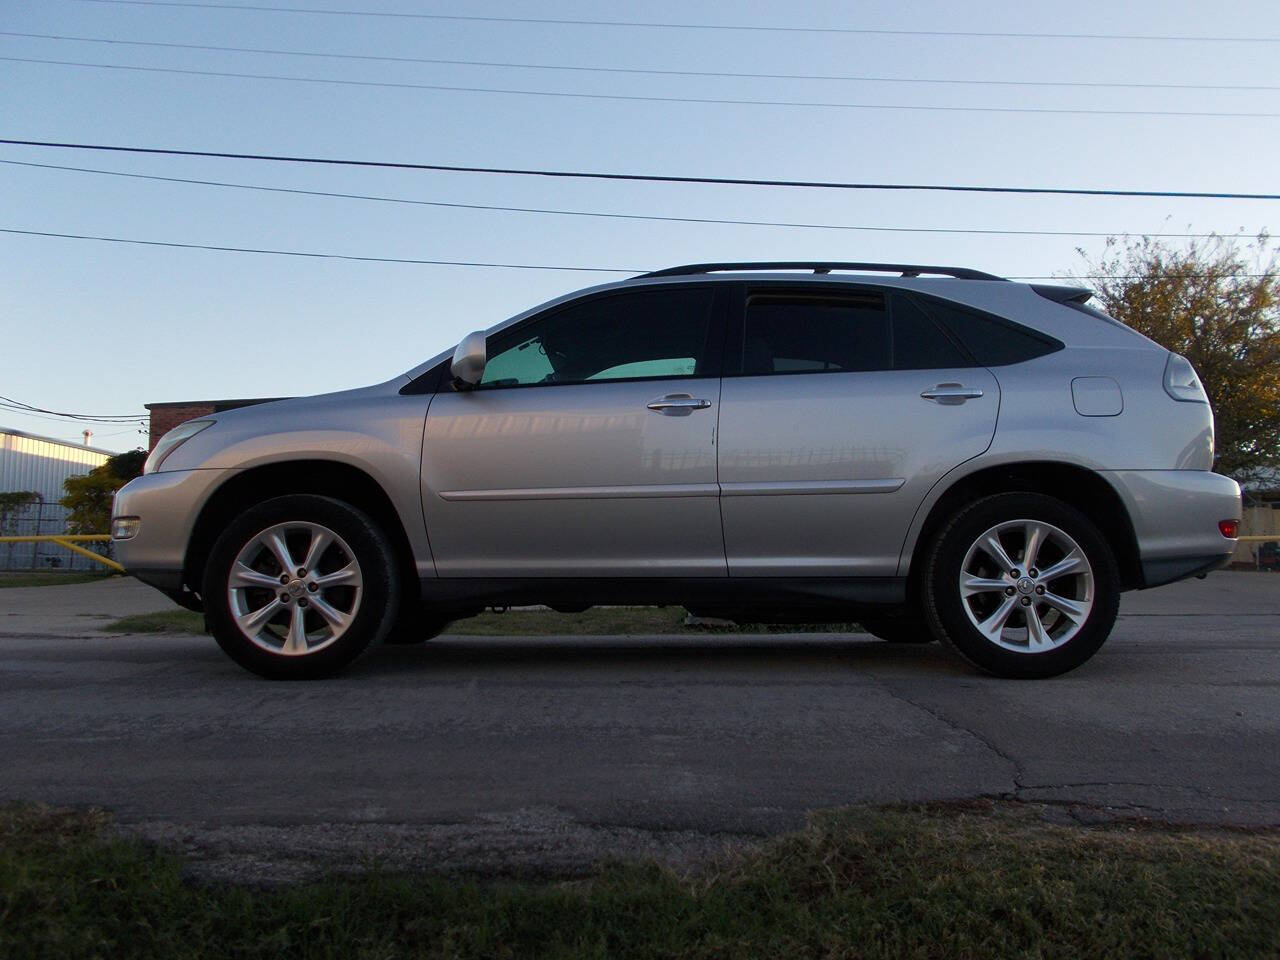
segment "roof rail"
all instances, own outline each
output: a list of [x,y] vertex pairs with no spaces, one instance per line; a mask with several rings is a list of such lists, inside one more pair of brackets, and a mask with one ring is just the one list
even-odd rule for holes
[[834,270],[868,272],[891,272],[900,273],[902,277],[915,277],[925,274],[947,276],[959,279],[1003,281],[1004,278],[968,268],[904,264],[857,262],[790,261],[771,262],[741,262],[692,264],[672,267],[643,274],[643,278],[685,276],[727,271],[811,270],[817,275],[829,273]]

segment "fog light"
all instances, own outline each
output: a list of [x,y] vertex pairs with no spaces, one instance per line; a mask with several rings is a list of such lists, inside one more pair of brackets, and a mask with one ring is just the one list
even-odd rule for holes
[[1220,532],[1225,538],[1234,539],[1238,537],[1240,520],[1231,519],[1229,520],[1223,520],[1219,521],[1218,526]]
[[127,540],[136,536],[140,527],[140,517],[118,517],[111,520],[111,535],[113,540]]

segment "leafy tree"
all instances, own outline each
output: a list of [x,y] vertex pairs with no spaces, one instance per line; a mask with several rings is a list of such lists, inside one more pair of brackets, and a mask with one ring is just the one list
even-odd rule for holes
[[135,450],[110,457],[107,461],[84,475],[67,478],[64,482],[65,496],[58,502],[71,511],[68,520],[69,532],[76,534],[98,534],[108,532],[113,494],[130,480],[140,475],[147,455],[145,451]]
[[1195,366],[1214,409],[1216,425],[1215,469],[1242,482],[1273,474],[1280,465],[1280,278],[1274,253],[1268,254],[1269,238],[1265,233],[1242,247],[1237,237],[1216,237],[1177,248],[1148,237],[1121,242],[1110,237],[1103,258],[1093,262],[1082,249],[1099,303],[1108,314],[1187,359]]
[[15,516],[31,504],[38,502],[42,499],[40,493],[29,491],[0,492],[0,535],[10,533]]

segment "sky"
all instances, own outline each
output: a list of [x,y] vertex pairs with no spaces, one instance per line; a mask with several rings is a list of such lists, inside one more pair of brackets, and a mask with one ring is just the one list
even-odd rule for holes
[[[744,178],[1275,193],[1280,139],[1280,26],[1273,1],[1013,3],[669,2],[308,0],[191,0],[191,5],[55,0],[0,0],[0,138],[418,163]],[[927,231],[1048,231],[1108,234],[1260,232],[1280,226],[1277,201],[1100,198],[633,183],[183,158],[0,145],[0,229],[374,257],[606,268],[606,273],[367,262],[187,249],[0,233],[0,396],[50,410],[145,417],[145,402],[314,394],[384,381],[541,300],[640,271],[689,262],[788,259],[961,264],[1009,277],[1087,274],[1078,246],[1096,259],[1104,238]],[[458,204],[877,228],[861,230],[689,223],[468,209],[258,191],[16,165],[21,163]],[[766,27],[752,30],[440,19],[325,13],[316,10]],[[0,426],[77,441],[85,424],[0,409]],[[95,447],[125,451],[147,441],[132,424],[93,424]],[[786,79],[541,69],[506,64],[706,73],[813,75],[880,79]],[[1028,38],[850,33],[849,29],[1032,34]],[[144,42],[290,51],[265,54],[137,45]],[[452,64],[299,56],[295,53],[465,61]],[[603,96],[775,102],[766,105],[607,99]],[[262,75],[393,84],[399,87],[262,79]],[[1121,34],[1180,36],[1191,40],[1098,39]],[[65,62],[151,67],[147,72],[70,65]],[[1170,112],[1271,116],[1166,116]],[[1274,89],[1184,89],[1188,85]],[[900,81],[1003,81],[985,84]]]

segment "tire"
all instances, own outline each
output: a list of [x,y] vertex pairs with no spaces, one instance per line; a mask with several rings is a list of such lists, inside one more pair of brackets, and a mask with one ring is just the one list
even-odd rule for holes
[[[932,546],[923,578],[925,614],[934,632],[965,659],[991,674],[1013,678],[1043,678],[1068,672],[1088,660],[1103,645],[1113,626],[1118,611],[1120,584],[1116,560],[1101,532],[1083,513],[1055,498],[1033,493],[1006,493],[987,497],[958,512],[944,527]],[[1032,553],[1030,566],[1025,561],[1028,546]]]
[[877,638],[891,643],[914,644],[928,644],[936,640],[928,624],[923,618],[916,616],[882,616],[859,619],[859,623],[865,632]]
[[419,599],[402,598],[400,614],[383,642],[389,645],[414,645],[423,643],[438,636],[453,622],[454,618],[431,613]]
[[311,679],[330,676],[344,668],[389,631],[398,616],[400,589],[393,552],[386,536],[369,516],[345,502],[323,496],[291,495],[271,499],[244,512],[228,525],[211,550],[203,581],[207,623],[218,644],[234,661],[252,672],[271,679]]

